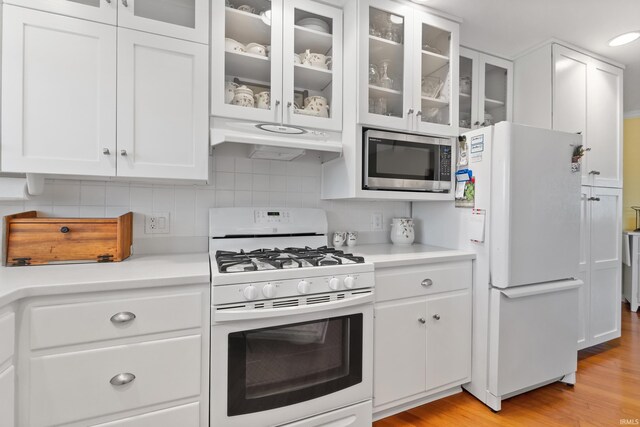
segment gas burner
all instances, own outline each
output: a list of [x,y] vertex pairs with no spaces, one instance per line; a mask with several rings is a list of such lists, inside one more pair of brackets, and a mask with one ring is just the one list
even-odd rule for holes
[[333,248],[323,246],[316,248],[306,247],[302,248],[290,247],[283,249],[276,248],[270,249],[260,249],[246,252],[242,250],[238,252],[228,251],[217,251],[215,257],[220,272],[225,273],[301,268],[319,266],[326,266],[350,264],[364,263],[364,258]]

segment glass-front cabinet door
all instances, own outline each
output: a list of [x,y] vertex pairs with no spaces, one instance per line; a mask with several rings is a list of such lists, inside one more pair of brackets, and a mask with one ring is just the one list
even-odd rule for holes
[[415,111],[412,106],[411,65],[413,61],[410,51],[412,16],[415,12],[412,8],[393,2],[381,0],[370,0],[363,3],[359,18],[360,44],[359,71],[360,90],[359,109],[360,122],[364,124],[411,130]]
[[211,69],[212,115],[262,122],[280,122],[282,118],[282,0],[232,0],[225,2],[217,0],[212,3],[213,8]]
[[292,125],[337,130],[342,128],[342,10],[307,0],[286,1],[284,10],[283,53],[283,84],[284,122]]
[[115,25],[117,20],[117,14],[118,0],[21,0],[4,0],[4,4],[12,4],[38,10],[40,10],[83,19]]
[[[145,31],[191,41],[208,44],[209,0],[111,0],[111,2],[118,3],[118,26]],[[217,0],[212,3],[217,3],[222,0]],[[99,0],[103,3],[108,0]]]
[[451,21],[423,13],[415,13],[413,50],[419,55],[414,63],[413,94],[414,92],[417,125],[415,130],[424,131],[436,131],[448,134],[457,129],[458,113],[457,107],[458,99],[458,24]]
[[478,120],[482,126],[488,126],[503,121],[511,120],[512,98],[512,63],[502,59],[482,54],[481,57],[480,88],[484,91],[481,95],[482,103],[479,105],[480,109]]
[[478,56],[477,52],[461,47],[459,61],[459,125],[460,133],[475,128],[480,124],[477,117],[478,115],[477,106],[478,102],[477,97],[478,72],[477,67]]

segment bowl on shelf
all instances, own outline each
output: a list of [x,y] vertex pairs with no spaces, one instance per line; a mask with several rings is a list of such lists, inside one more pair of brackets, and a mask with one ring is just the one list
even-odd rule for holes
[[422,95],[432,98],[437,98],[442,88],[443,82],[442,80],[436,77],[430,76],[425,76],[422,80]]
[[241,53],[247,52],[246,51],[246,46],[241,43],[233,39],[229,38],[225,38],[225,50],[230,52]]
[[258,55],[263,56],[267,56],[267,48],[263,45],[256,43],[250,43],[246,45],[245,49],[247,53],[257,54]]
[[325,33],[329,33],[330,29],[329,24],[325,21],[321,19],[315,18],[305,18],[300,20],[295,24],[301,27],[321,32]]

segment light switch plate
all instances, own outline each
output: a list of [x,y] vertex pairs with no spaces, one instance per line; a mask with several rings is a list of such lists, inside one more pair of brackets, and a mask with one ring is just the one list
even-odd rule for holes
[[163,213],[154,213],[150,215],[145,215],[145,234],[168,234],[170,231],[170,213],[167,212]]

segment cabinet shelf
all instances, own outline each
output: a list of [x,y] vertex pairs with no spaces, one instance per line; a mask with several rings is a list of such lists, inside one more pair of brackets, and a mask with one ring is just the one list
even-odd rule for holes
[[459,96],[459,100],[460,108],[463,109],[468,109],[471,105],[471,95],[469,94],[460,93]]
[[369,36],[369,43],[370,61],[377,65],[381,61],[387,59],[391,60],[395,64],[403,64],[404,49],[404,45],[400,43],[395,42],[374,36]]
[[264,23],[259,15],[227,7],[225,9],[225,21],[226,37],[236,40],[244,44],[252,43],[259,43],[265,45],[271,44],[271,26]]
[[372,95],[376,95],[382,97],[398,97],[402,96],[402,92],[398,90],[391,89],[385,88],[378,86],[373,85],[369,85],[370,93]]
[[294,79],[295,87],[320,91],[324,90],[332,81],[333,75],[332,71],[305,65],[296,64],[294,70]]
[[450,106],[449,105],[449,101],[447,101],[430,97],[424,96],[422,96],[421,99],[424,106],[441,108]]
[[295,40],[294,43],[295,53],[301,53],[308,49],[313,53],[329,54],[333,46],[333,34],[325,33],[296,25],[294,35]]
[[505,102],[503,101],[493,99],[489,98],[485,98],[485,104],[486,108],[493,108],[500,107],[505,105]]
[[258,81],[269,81],[271,63],[270,58],[259,55],[247,53],[239,53],[227,51],[225,52],[226,70],[226,74],[231,76]]

